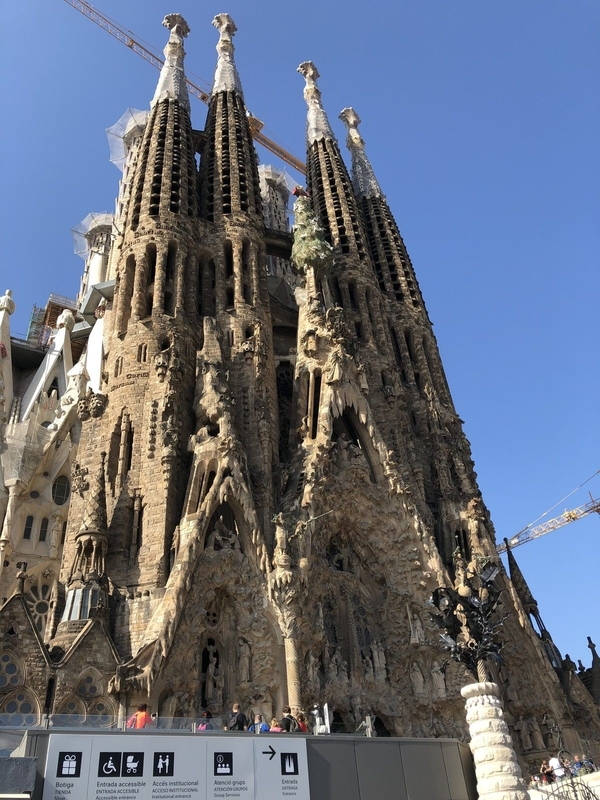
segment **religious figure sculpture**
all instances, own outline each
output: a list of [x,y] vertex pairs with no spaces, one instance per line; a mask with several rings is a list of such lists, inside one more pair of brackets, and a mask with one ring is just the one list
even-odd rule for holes
[[371,644],[371,648],[373,656],[374,671],[375,679],[380,682],[385,681],[387,676],[385,650],[381,642],[377,640]]
[[540,751],[545,749],[545,745],[543,737],[538,723],[536,717],[531,717],[529,720],[529,726],[534,750]]
[[415,613],[411,614],[410,609],[407,605],[407,611],[410,628],[410,644],[417,645],[425,643],[425,634],[421,618]]
[[425,695],[425,681],[422,670],[417,662],[412,662],[410,670],[410,677],[414,693],[416,697],[421,697]]
[[530,732],[530,726],[528,720],[525,720],[521,714],[513,729],[519,733],[523,749],[526,753],[534,748],[533,747]]
[[237,653],[238,657],[238,682],[242,684],[250,682],[250,666],[251,652],[249,644],[245,640],[240,638],[238,641]]
[[222,515],[216,522],[212,531],[208,534],[205,549],[218,551],[225,550],[234,550],[236,553],[241,551],[239,540],[236,534],[225,526]]
[[447,690],[446,687],[445,674],[443,666],[435,659],[432,665],[432,678],[434,697],[438,698],[442,698],[446,697]]

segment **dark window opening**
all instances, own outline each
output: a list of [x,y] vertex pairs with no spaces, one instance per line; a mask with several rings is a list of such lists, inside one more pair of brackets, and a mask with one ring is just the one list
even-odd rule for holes
[[39,539],[40,542],[45,542],[47,538],[47,534],[48,530],[49,522],[48,518],[43,518],[41,522],[40,528]]
[[319,413],[320,399],[322,379],[320,371],[315,371],[314,376],[314,386],[313,401],[310,416],[310,435],[313,440],[317,436]]
[[291,424],[292,399],[293,395],[293,371],[290,362],[279,364],[276,375],[277,385],[278,408],[279,420],[279,461],[283,463],[287,461],[289,457],[289,444]]
[[23,534],[23,539],[29,540],[31,537],[33,526],[34,520],[33,516],[29,515],[26,519]]

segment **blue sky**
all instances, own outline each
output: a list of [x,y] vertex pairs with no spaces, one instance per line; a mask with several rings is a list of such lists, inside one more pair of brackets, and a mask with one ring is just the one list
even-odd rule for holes
[[[229,11],[237,22],[236,56],[249,109],[296,155],[303,157],[305,108],[297,64],[311,58],[320,70],[323,99],[341,142],[345,134],[336,114],[350,104],[359,112],[368,152],[408,246],[430,312],[458,412],[465,421],[484,498],[491,511],[499,539],[516,533],[600,468],[598,421],[599,372],[597,359],[600,237],[599,142],[600,7],[595,0],[385,0],[377,3],[262,0],[223,3],[179,1],[176,7],[154,0],[97,0],[97,8],[161,51],[168,35],[160,24],[165,13],[180,11],[193,29],[187,43],[187,72],[212,80],[217,34],[210,23],[216,12]],[[3,105],[0,270],[18,305],[12,329],[25,333],[32,304],[43,305],[50,291],[75,296],[83,262],[73,254],[70,230],[91,211],[112,210],[120,173],[109,162],[105,131],[128,107],[147,108],[158,72],[61,0],[23,0],[3,4],[4,38],[0,59]],[[598,583],[600,520],[595,514],[514,551],[559,648],[588,665],[587,634],[600,646]],[[600,496],[599,475],[550,515],[588,501],[587,489]],[[206,107],[194,103],[193,125],[203,128]]]

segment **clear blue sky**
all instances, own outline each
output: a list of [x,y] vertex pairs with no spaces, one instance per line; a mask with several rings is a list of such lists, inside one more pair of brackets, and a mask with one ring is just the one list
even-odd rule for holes
[[[435,329],[456,404],[472,446],[481,488],[500,538],[513,535],[600,468],[598,421],[598,321],[600,229],[599,146],[600,4],[592,0],[385,0],[379,3],[261,0],[220,3],[179,0],[175,6],[154,0],[97,0],[98,8],[162,51],[167,34],[160,24],[165,13],[179,11],[193,29],[187,43],[188,72],[212,80],[217,34],[210,21],[216,12],[230,11],[238,26],[236,57],[249,109],[296,154],[303,157],[305,109],[297,64],[310,58],[318,65],[324,101],[341,141],[345,137],[337,113],[352,104],[362,118],[367,149],[410,251]],[[73,253],[69,230],[91,211],[112,210],[120,173],[110,164],[104,131],[129,107],[147,108],[158,72],[61,0],[22,0],[3,3],[4,40],[1,50],[2,112],[1,276],[18,303],[13,329],[25,332],[32,304],[44,305],[50,291],[75,296],[82,263]],[[585,635],[591,634],[600,647],[599,590],[600,518],[595,515],[515,550],[559,649],[590,664]],[[561,505],[553,515],[589,499],[583,490]],[[195,102],[193,124],[202,129],[206,107]],[[586,487],[600,495],[600,476]]]

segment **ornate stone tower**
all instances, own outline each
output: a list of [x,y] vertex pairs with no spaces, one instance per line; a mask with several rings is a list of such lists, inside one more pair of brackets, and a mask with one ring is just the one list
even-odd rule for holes
[[[148,698],[163,717],[194,720],[204,708],[223,718],[234,701],[269,718],[288,703],[297,709],[326,702],[349,728],[371,713],[381,732],[415,736],[466,736],[460,687],[469,680],[462,665],[450,663],[427,609],[434,590],[452,586],[461,597],[471,597],[482,565],[498,561],[492,524],[479,492],[467,441],[452,402],[430,320],[402,237],[367,157],[354,109],[343,110],[353,168],[349,175],[321,100],[317,69],[310,61],[300,65],[308,108],[308,191],[298,188],[292,244],[286,225],[287,188],[281,174],[262,168],[263,197],[250,123],[234,58],[235,22],[225,13],[215,17],[218,59],[204,132],[192,129],[183,63],[188,24],[175,13],[164,18],[171,35],[150,112],[128,112],[112,130],[122,134],[124,168],[113,227],[106,218],[86,230],[98,252],[88,263],[80,297],[80,322],[67,312],[34,382],[20,376],[14,385],[1,362],[0,424],[16,454],[19,437],[29,445],[27,470],[2,458],[0,547],[8,563],[2,587],[11,598],[0,610],[0,653],[14,663],[18,681],[0,689],[0,713],[20,693],[37,713],[99,718],[106,724]],[[558,726],[573,751],[600,738],[593,698],[554,646],[512,557],[513,581],[500,569],[497,588],[503,588],[505,663],[493,668],[524,758],[533,764],[554,742]],[[55,575],[43,640],[24,590],[28,579],[25,553],[39,575]],[[62,353],[59,397],[49,401],[49,360]],[[8,293],[0,302],[1,337],[6,338],[13,302]],[[70,335],[87,340],[80,362],[71,365]],[[60,541],[70,485],[71,496],[64,544]],[[25,520],[23,536],[14,520]]]

